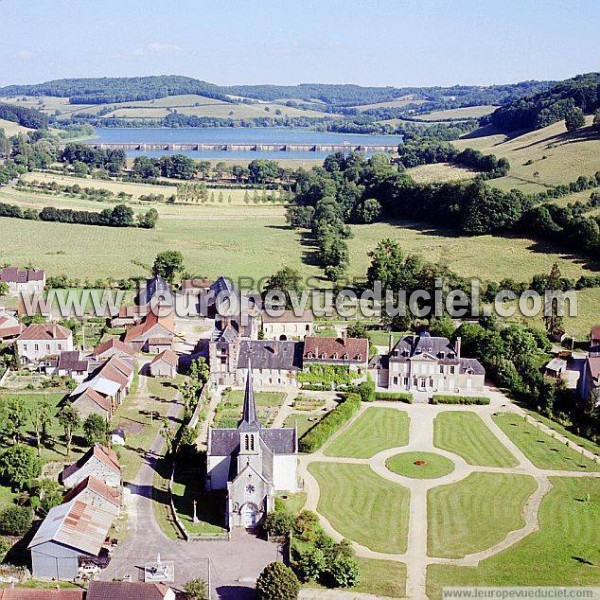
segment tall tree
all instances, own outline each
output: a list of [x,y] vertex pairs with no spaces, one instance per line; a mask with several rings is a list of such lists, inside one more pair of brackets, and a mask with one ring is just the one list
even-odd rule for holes
[[168,250],[160,253],[156,256],[153,267],[153,274],[156,276],[160,276],[170,283],[173,283],[176,275],[184,270],[184,262],[182,253],[175,250]]
[[51,403],[45,399],[34,405],[30,412],[30,419],[35,433],[37,449],[38,449],[38,455],[41,455],[41,447],[42,437],[52,421]]
[[67,457],[70,456],[72,441],[74,433],[81,425],[81,421],[77,410],[71,403],[65,403],[58,413],[57,416],[58,421],[64,430],[66,442],[66,451]]

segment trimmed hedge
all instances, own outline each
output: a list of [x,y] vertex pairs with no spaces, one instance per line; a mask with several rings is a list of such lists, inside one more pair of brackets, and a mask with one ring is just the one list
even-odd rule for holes
[[486,397],[451,395],[434,394],[431,400],[431,404],[457,404],[466,405],[470,404],[475,405],[487,405],[490,403],[490,399]]
[[355,415],[361,405],[361,397],[357,394],[349,394],[344,402],[341,403],[303,436],[299,441],[299,448],[300,452],[310,453],[317,450],[336,432]]
[[412,405],[413,398],[412,394],[408,392],[375,392],[375,400],[382,401],[399,401],[407,403]]

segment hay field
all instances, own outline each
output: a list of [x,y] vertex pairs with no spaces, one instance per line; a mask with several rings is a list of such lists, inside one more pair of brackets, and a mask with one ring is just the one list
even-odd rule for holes
[[471,179],[477,175],[477,171],[458,165],[447,163],[437,163],[434,164],[423,165],[406,170],[407,172],[417,183],[425,183],[444,182],[460,180]]

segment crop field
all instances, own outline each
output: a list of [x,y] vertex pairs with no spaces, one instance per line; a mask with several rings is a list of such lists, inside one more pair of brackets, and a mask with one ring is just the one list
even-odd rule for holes
[[517,460],[494,435],[479,416],[474,411],[446,411],[437,415],[434,421],[434,443],[436,447],[452,452],[462,457],[471,465],[498,467],[509,467],[517,465]]
[[452,143],[460,149],[471,147],[509,160],[512,169],[507,177],[491,180],[490,184],[501,189],[515,188],[527,192],[543,191],[548,186],[574,181],[581,175],[592,176],[599,170],[600,138],[591,128],[592,117],[588,116],[586,120],[587,127],[572,133],[567,132],[563,122],[556,123],[548,127],[511,138],[507,136],[495,134],[487,136],[471,138],[467,137]]
[[419,115],[419,119],[430,121],[441,121],[449,119],[476,119],[491,113],[498,107],[490,105],[480,105],[439,111],[435,111],[424,115]]
[[325,455],[332,456],[362,458],[370,458],[380,451],[393,447],[406,445],[408,441],[409,418],[406,412],[391,408],[369,408],[361,415],[357,419],[350,427],[334,440],[332,444],[326,449]]
[[[388,481],[377,475],[366,465],[327,463],[311,463],[308,468],[318,481],[321,493],[317,510],[328,519],[334,528],[346,537],[377,552],[400,553],[406,551],[407,541],[408,513],[410,492],[407,488]],[[394,510],[389,509],[393,504]]]
[[[475,568],[444,565],[433,565],[428,568],[428,596],[433,600],[441,600],[443,586],[514,586],[518,585],[537,586],[596,586],[598,582],[598,565],[600,561],[600,549],[597,542],[597,536],[600,529],[600,480],[588,478],[563,478],[551,477],[553,488],[543,500],[540,510],[540,530],[528,536],[516,545],[482,562]],[[487,535],[486,528],[479,527],[478,534]]]
[[527,500],[537,487],[534,477],[526,475],[482,472],[472,474],[458,483],[435,487],[428,492],[428,514],[429,520],[428,537],[429,555],[452,558],[460,558],[468,554],[489,548],[504,539],[510,531],[518,529],[524,525],[523,509]]

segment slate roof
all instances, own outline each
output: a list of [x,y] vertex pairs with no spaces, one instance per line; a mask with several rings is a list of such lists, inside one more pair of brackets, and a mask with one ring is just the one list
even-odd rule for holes
[[89,586],[87,600],[163,600],[170,588],[164,584],[159,583],[119,582],[112,582],[91,580]]
[[285,310],[281,315],[273,316],[269,315],[267,312],[263,312],[262,317],[263,323],[302,323],[313,322],[313,315],[311,310],[305,309],[300,315],[296,315],[293,310]]
[[[294,428],[260,428],[259,433],[261,438],[273,454],[294,454],[297,448],[296,431]],[[235,453],[239,450],[240,438],[240,431],[237,429],[210,429],[210,454],[214,456],[228,456]]]
[[34,341],[67,340],[72,334],[71,330],[54,323],[47,323],[45,324],[33,324],[28,326],[18,338],[19,341],[26,341],[30,340]]
[[89,362],[86,358],[82,358],[80,351],[65,351],[60,354],[58,361],[58,369],[69,371],[69,372],[76,371],[76,372],[87,371]]
[[170,284],[160,276],[156,275],[153,278],[146,280],[145,288],[141,289],[138,298],[138,304],[142,305],[150,303],[153,298],[157,301],[165,302],[168,304],[172,303],[172,293]]
[[247,369],[250,359],[253,369],[290,370],[299,370],[302,366],[302,343],[289,341],[253,340],[243,340],[240,345],[240,351],[238,363],[238,368]]
[[100,553],[102,546],[114,519],[114,514],[97,507],[93,507],[75,498],[68,502],[57,506],[51,509],[28,546],[29,549],[41,544],[52,541],[68,546],[83,553],[96,556]]
[[[303,360],[336,360],[340,362],[364,362],[368,360],[368,340],[365,338],[354,338],[344,337],[340,338],[328,337],[318,337],[306,336],[304,344]],[[333,357],[337,354],[337,358]]]
[[385,369],[389,369],[389,358],[387,355],[383,355],[377,354],[372,357],[369,362],[368,367],[370,369],[378,369],[376,368]]
[[460,373],[463,374],[467,372],[467,370],[471,370],[472,374],[479,375],[485,375],[486,372],[485,369],[477,359],[471,358],[460,358]]
[[88,488],[95,493],[117,507],[120,507],[121,503],[121,494],[115,489],[110,487],[99,479],[93,476],[89,476],[77,485],[66,493],[64,497],[64,502],[67,502],[78,496],[81,492]]
[[232,282],[228,279],[221,275],[210,287],[210,291],[214,292],[215,300],[219,293],[224,292],[233,292],[235,288]]
[[0,272],[0,281],[8,283],[26,283],[32,281],[43,281],[45,276],[44,271],[37,269],[33,269],[21,270],[15,267],[5,267]]
[[[426,333],[421,335],[406,336],[399,340],[393,349],[390,358],[391,361],[403,361],[416,356],[427,354],[437,359],[456,363],[459,361],[454,348],[449,339],[444,337],[433,337]],[[449,355],[453,355],[452,359]]]

